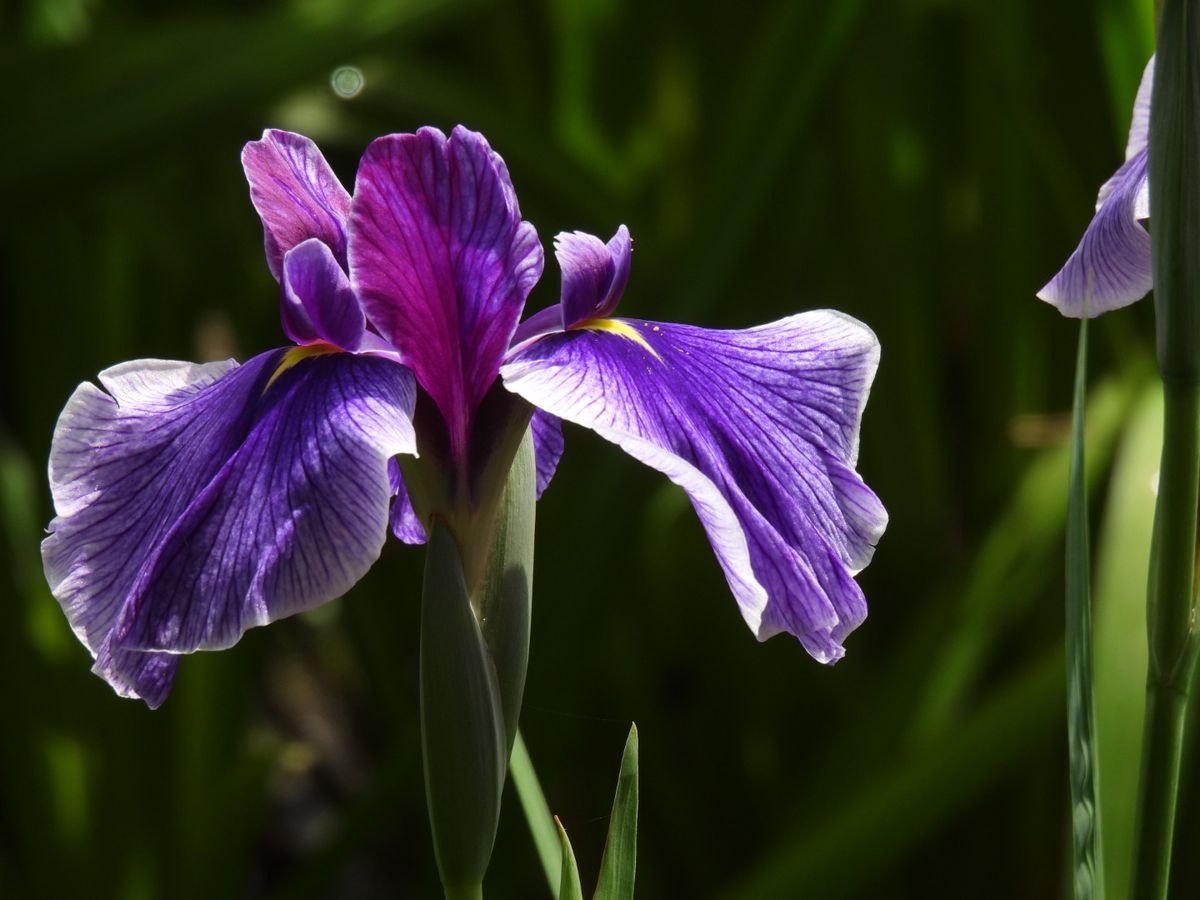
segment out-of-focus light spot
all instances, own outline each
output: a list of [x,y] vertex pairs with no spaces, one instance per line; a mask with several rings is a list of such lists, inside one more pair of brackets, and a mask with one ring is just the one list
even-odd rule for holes
[[338,97],[344,99],[351,99],[357,96],[362,90],[365,83],[363,75],[360,69],[354,66],[340,66],[333,71],[330,77],[331,88]]

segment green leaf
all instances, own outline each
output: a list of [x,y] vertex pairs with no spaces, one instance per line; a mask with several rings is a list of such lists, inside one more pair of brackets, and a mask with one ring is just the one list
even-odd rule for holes
[[574,853],[566,831],[558,817],[554,817],[553,822],[557,828],[561,850],[561,875],[558,893],[558,900],[583,900],[583,893]]
[[539,782],[523,738],[518,731],[510,758],[509,771],[549,886],[553,892],[558,881],[562,864],[560,842],[555,833],[555,819],[552,815]]
[[638,801],[638,733],[635,723],[631,727],[623,753],[620,772],[595,896],[595,900],[632,900],[635,886]]
[[466,590],[458,546],[446,526],[435,520],[429,536],[422,600],[420,659],[421,725],[427,802],[439,872],[448,892],[480,884],[486,871],[495,837],[507,759],[504,723],[496,671]]
[[1066,553],[1065,628],[1066,652],[1068,735],[1072,821],[1073,883],[1075,900],[1103,899],[1104,891],[1101,845],[1100,809],[1097,800],[1098,768],[1092,678],[1092,644],[1090,562],[1084,428],[1086,399],[1087,341],[1087,319],[1083,318],[1080,328],[1074,392],[1066,531]]
[[1131,864],[1133,856],[1135,810],[1145,702],[1146,641],[1138,639],[1146,627],[1145,594],[1155,502],[1155,486],[1161,450],[1163,405],[1161,388],[1157,384],[1145,390],[1130,415],[1115,460],[1096,552],[1095,601],[1095,661],[1093,677],[1098,751],[1104,762],[1104,776],[1097,789],[1104,826],[1103,860],[1106,891],[1111,897],[1130,897]]

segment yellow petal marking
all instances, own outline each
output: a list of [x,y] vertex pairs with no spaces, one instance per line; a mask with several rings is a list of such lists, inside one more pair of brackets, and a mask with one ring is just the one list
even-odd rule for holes
[[[625,320],[610,318],[590,318],[571,326],[569,330],[591,330],[611,333],[632,341],[640,346],[661,362],[661,357],[640,332],[632,325]],[[657,327],[653,330],[658,331]]]
[[264,392],[271,387],[275,380],[286,371],[300,362],[307,358],[341,352],[337,346],[323,342],[315,343],[293,347],[284,354],[279,364],[264,388]]

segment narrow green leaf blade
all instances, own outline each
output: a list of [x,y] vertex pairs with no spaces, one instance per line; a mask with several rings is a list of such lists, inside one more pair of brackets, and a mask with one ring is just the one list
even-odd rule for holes
[[551,813],[522,736],[518,731],[512,750],[509,766],[509,771],[550,889],[554,891],[558,881],[562,863],[559,840],[555,833],[554,818]]
[[637,823],[639,794],[638,755],[638,733],[635,723],[630,730],[625,747],[596,891],[594,900],[632,900],[634,893],[636,866]]
[[553,821],[557,829],[561,850],[561,875],[558,893],[558,900],[583,900],[583,893],[574,853],[566,831],[558,817],[554,817]]
[[1090,558],[1084,440],[1087,357],[1087,321],[1085,317],[1081,321],[1075,381],[1066,531],[1066,619],[1067,701],[1071,808],[1072,812],[1073,888],[1075,900],[1102,900],[1104,892],[1101,846],[1100,811],[1097,801],[1098,774],[1092,677],[1092,644]]
[[1145,640],[1136,639],[1146,628],[1145,594],[1156,496],[1155,488],[1162,446],[1163,397],[1160,385],[1149,386],[1126,418],[1128,423],[1115,458],[1096,554],[1094,626],[1094,692],[1098,754],[1104,763],[1103,781],[1095,786],[1104,825],[1103,862],[1106,893],[1115,898],[1130,897],[1136,806],[1145,704],[1145,678],[1148,650]]

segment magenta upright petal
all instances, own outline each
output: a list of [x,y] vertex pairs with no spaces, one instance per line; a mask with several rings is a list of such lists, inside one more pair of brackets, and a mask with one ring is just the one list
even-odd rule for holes
[[843,314],[820,310],[744,331],[712,331],[681,325],[618,319],[602,330],[577,330],[544,337],[516,354],[501,370],[506,386],[540,408],[591,429],[684,487],[702,521],[747,623],[762,640],[782,630],[797,636],[813,657],[828,663],[843,655],[842,641],[864,618],[867,608],[853,575],[868,562],[887,521],[882,504],[855,472],[859,423],[878,358],[878,343],[869,329]]
[[339,596],[365,572],[385,540],[388,496],[387,459],[416,448],[411,425],[414,391],[411,374],[395,362],[333,353],[301,360],[273,378],[284,355],[274,350],[239,366],[231,362],[205,365],[149,360],[127,363],[104,372],[100,379],[108,393],[90,384],[80,385],[61,415],[51,450],[50,477],[57,516],[42,550],[48,580],[77,635],[97,657],[95,669],[125,696],[140,696],[153,706],[165,699],[176,657],[152,651],[183,652],[232,644],[244,629]]
[[350,208],[350,197],[314,143],[301,135],[279,130],[267,130],[259,141],[247,143],[242,151],[242,160],[253,203],[262,220],[268,264],[273,275],[280,280],[284,255],[293,247],[310,238],[316,238],[328,245],[341,266],[346,265],[346,225]]
[[527,296],[542,271],[542,251],[533,227],[522,219],[504,164],[480,135],[459,127],[447,138],[435,128],[377,139],[369,146],[360,164],[352,208],[349,244],[350,275],[369,319],[402,353],[422,387],[431,395],[447,422],[454,454],[465,449],[470,418],[495,378]]

